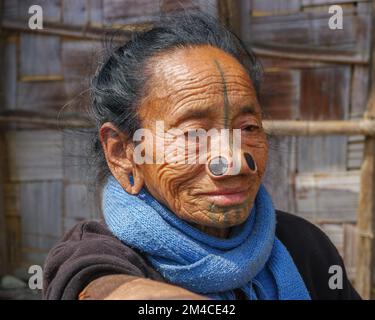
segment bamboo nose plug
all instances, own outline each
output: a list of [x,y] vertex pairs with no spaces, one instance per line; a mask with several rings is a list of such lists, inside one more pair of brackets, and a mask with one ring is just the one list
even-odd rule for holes
[[229,164],[228,160],[224,157],[220,156],[219,156],[212,158],[209,162],[208,167],[211,174],[215,176],[223,176],[227,172],[229,168]]
[[[221,156],[217,156],[209,161],[208,166],[208,168],[211,174],[215,176],[222,176],[226,174],[230,166],[227,158]],[[245,152],[244,155],[245,160],[247,165],[251,171],[255,172],[257,169],[255,162],[251,154]]]
[[257,169],[255,162],[253,158],[250,153],[246,153],[245,151],[244,156],[244,157],[248,166],[251,171],[255,172]]

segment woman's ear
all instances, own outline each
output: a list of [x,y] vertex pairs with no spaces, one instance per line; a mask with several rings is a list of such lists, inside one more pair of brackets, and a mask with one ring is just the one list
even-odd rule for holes
[[[133,162],[134,145],[130,138],[128,137],[110,122],[106,122],[101,127],[99,131],[100,139],[106,160],[109,168],[112,174],[124,189],[131,194],[138,194],[142,188],[144,183],[143,175],[141,169]],[[131,184],[131,175],[133,179],[133,184]]]

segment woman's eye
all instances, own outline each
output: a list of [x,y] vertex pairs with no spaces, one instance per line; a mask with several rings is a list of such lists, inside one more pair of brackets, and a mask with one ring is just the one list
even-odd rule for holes
[[248,125],[244,127],[243,126],[242,130],[247,132],[251,132],[255,131],[259,129],[259,126],[257,125]]

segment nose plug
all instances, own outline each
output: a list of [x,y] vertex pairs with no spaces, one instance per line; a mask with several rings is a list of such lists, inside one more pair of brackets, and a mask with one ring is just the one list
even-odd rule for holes
[[227,158],[220,156],[219,156],[210,160],[208,167],[211,173],[215,176],[221,176],[225,174],[227,172],[229,168],[229,164]]
[[[230,166],[229,163],[228,159],[222,156],[218,156],[212,159],[211,159],[208,165],[209,170],[213,176],[222,176],[226,174]],[[244,157],[246,162],[248,166],[251,171],[256,171],[256,165],[254,160],[252,156],[248,153],[244,153]]]
[[250,153],[244,153],[244,157],[248,166],[249,167],[251,171],[255,171],[256,169],[256,165],[254,160]]

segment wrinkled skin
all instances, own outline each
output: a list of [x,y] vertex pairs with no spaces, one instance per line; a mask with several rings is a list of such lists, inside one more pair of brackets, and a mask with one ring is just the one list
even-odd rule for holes
[[[251,172],[242,156],[241,168],[239,174],[217,177],[210,174],[205,164],[135,164],[131,159],[134,147],[126,137],[110,124],[104,124],[101,130],[102,143],[110,170],[126,191],[134,194],[145,186],[151,194],[179,217],[210,234],[225,238],[230,227],[243,223],[247,218],[252,207],[265,170],[268,151],[266,136],[262,127],[261,111],[252,82],[243,67],[235,58],[216,48],[208,46],[195,47],[179,49],[151,58],[147,65],[147,69],[150,75],[139,109],[139,115],[142,127],[149,129],[155,134],[155,121],[162,120],[165,124],[165,132],[171,128],[179,128],[185,132],[189,129],[241,129],[242,152],[248,152],[252,155],[257,166],[257,172]],[[217,205],[211,196],[205,194],[221,188],[238,188],[246,191],[246,198],[240,203],[228,205]],[[135,185],[131,186],[128,179],[130,173],[135,177]],[[174,140],[167,137],[164,141],[166,146]],[[109,130],[112,134],[108,135]]]

